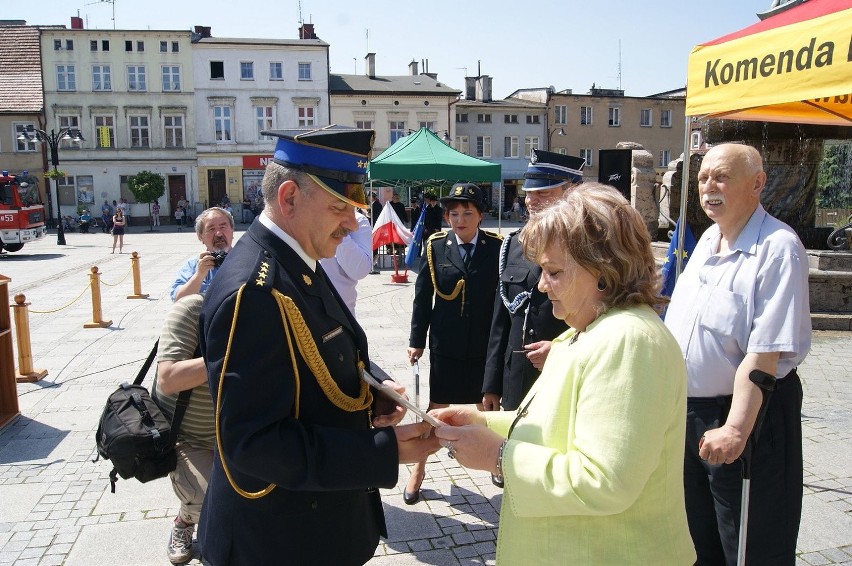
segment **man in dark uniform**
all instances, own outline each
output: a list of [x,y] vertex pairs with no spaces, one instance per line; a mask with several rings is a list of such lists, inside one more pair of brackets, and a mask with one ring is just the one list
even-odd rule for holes
[[443,212],[441,207],[435,194],[431,192],[426,192],[424,196],[426,208],[426,213],[424,219],[424,230],[423,235],[424,243],[433,234],[439,232],[442,228]]
[[202,347],[216,411],[216,457],[200,521],[199,541],[204,564],[213,566],[271,564],[363,564],[373,556],[379,538],[387,533],[378,489],[396,486],[399,464],[420,461],[439,448],[436,439],[419,437],[430,429],[422,424],[395,427],[404,411],[370,389],[360,378],[361,368],[370,366],[366,336],[325,276],[317,260],[332,256],[343,237],[357,229],[352,193],[363,181],[374,132],[332,126],[320,129],[263,132],[279,138],[262,184],[266,208],[235,246],[207,291],[201,315]]
[[[495,299],[483,388],[483,405],[485,410],[516,409],[539,375],[550,348],[551,341],[568,328],[565,322],[554,317],[550,300],[537,287],[542,268],[524,258],[518,229],[503,241],[500,255],[498,292]],[[533,149],[531,161],[525,174],[524,188],[529,215],[536,214],[560,198],[565,190],[581,182],[584,160],[576,157]]]

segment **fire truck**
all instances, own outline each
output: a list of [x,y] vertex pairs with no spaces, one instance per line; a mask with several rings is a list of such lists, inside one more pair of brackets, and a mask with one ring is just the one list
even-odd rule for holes
[[45,218],[45,210],[43,205],[37,204],[38,198],[35,188],[24,182],[20,182],[15,176],[4,170],[0,176],[0,251],[5,250],[12,252],[19,251],[25,243],[42,238],[46,235]]

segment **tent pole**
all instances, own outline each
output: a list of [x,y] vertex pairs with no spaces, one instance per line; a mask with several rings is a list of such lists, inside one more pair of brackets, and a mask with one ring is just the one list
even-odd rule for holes
[[502,233],[501,230],[502,216],[503,194],[503,184],[502,179],[499,184],[498,191],[498,203],[497,207],[498,211],[498,233]]
[[689,185],[690,163],[691,116],[685,116],[684,153],[682,172],[679,215],[678,222],[682,222],[678,235],[676,260],[675,284],[682,271],[684,244],[687,220],[686,219],[687,201]]

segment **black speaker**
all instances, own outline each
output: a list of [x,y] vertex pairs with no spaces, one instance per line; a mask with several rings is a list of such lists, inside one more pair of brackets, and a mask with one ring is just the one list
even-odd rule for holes
[[605,184],[610,185],[618,189],[627,200],[631,201],[631,182],[632,150],[628,149],[601,149],[599,152],[599,173],[598,182]]

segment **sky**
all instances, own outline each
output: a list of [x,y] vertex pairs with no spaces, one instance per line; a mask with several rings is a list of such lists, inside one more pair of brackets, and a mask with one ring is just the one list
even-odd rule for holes
[[585,94],[593,84],[599,88],[622,88],[627,96],[643,96],[684,87],[688,57],[693,47],[757,22],[756,12],[767,10],[772,0],[597,0],[582,2],[574,0],[539,0],[531,4],[501,0],[431,0],[417,4],[400,0],[284,0],[243,0],[220,2],[213,0],[0,0],[0,19],[25,19],[29,25],[62,24],[70,27],[70,18],[79,14],[88,29],[188,30],[197,25],[211,26],[213,37],[296,39],[300,21],[314,24],[316,36],[329,44],[331,73],[364,74],[364,55],[375,52],[377,75],[407,75],[409,62],[428,60],[428,70],[449,86],[463,91],[465,76],[488,75],[493,79],[493,97],[502,99],[518,89],[549,87]]

